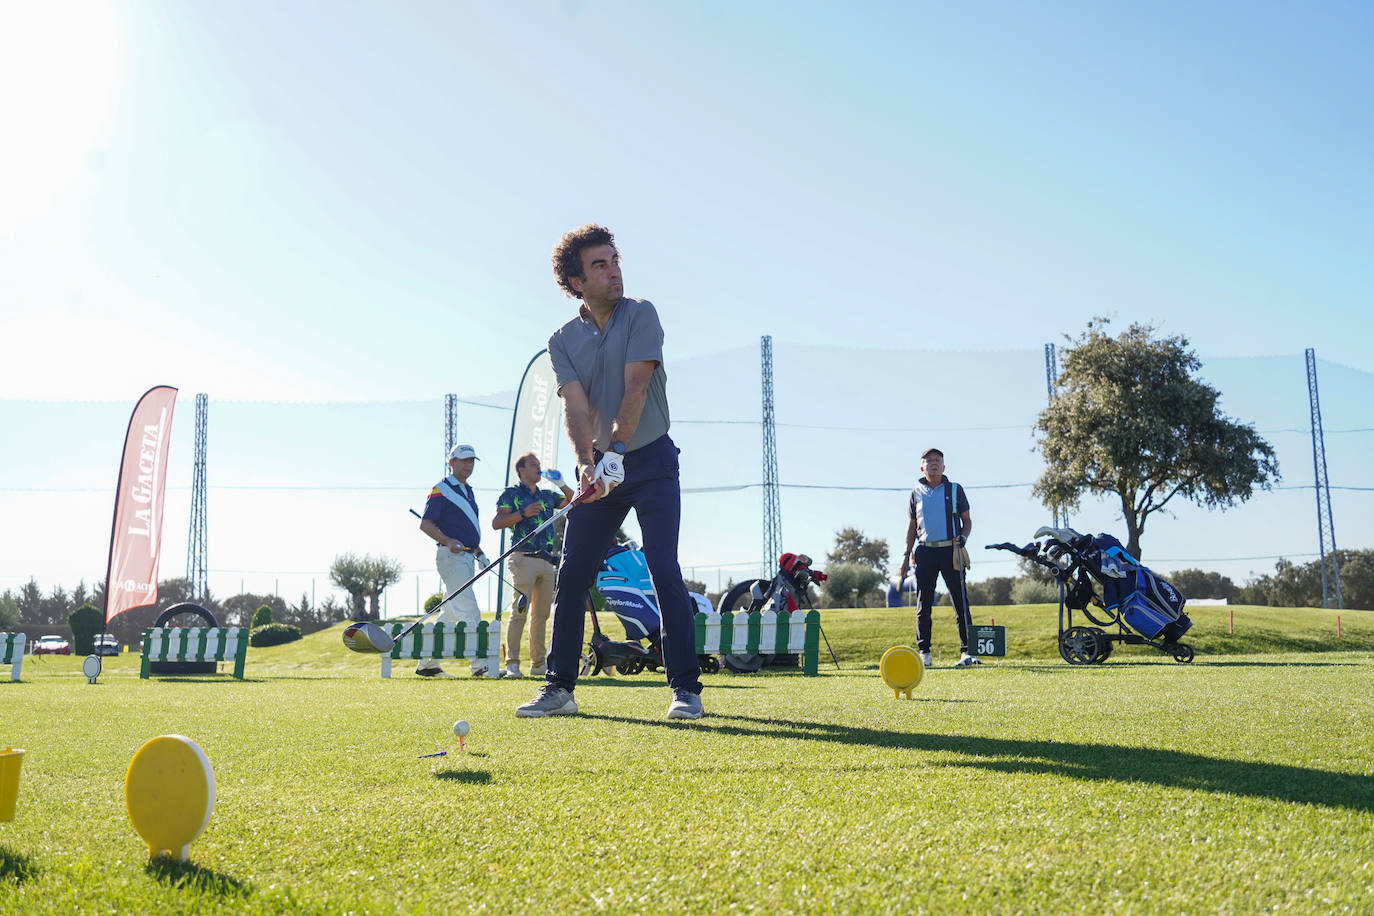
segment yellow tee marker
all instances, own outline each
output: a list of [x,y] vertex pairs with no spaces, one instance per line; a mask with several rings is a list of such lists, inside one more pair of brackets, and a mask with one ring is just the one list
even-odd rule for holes
[[13,821],[15,814],[18,792],[20,771],[24,750],[15,748],[7,747],[0,751],[0,821]]
[[904,693],[907,699],[911,699],[911,692],[919,683],[922,677],[924,668],[919,655],[912,648],[905,646],[895,646],[886,651],[880,662],[880,674],[885,683],[894,690],[894,698],[900,698]]
[[213,774],[207,757],[193,741],[181,735],[164,735],[149,740],[135,754],[127,770],[125,784],[126,806],[134,828],[148,846],[150,859],[162,855],[184,862],[188,859],[190,845],[205,829],[214,806],[215,786]]

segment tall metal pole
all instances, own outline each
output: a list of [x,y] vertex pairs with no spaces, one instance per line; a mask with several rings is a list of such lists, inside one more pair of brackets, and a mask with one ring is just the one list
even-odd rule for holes
[[780,494],[773,397],[773,368],[771,335],[761,337],[762,421],[763,447],[763,531],[762,544],[763,554],[762,575],[767,578],[775,569],[781,549]]
[[1336,609],[1343,609],[1338,558],[1336,548],[1319,399],[1315,353],[1313,348],[1305,350],[1312,436],[1323,607],[1331,608],[1333,593]]
[[196,399],[192,492],[186,573],[191,599],[204,604],[209,599],[207,559],[206,453],[208,416],[208,393],[198,393]]
[[443,475],[448,476],[449,468],[447,461],[448,457],[456,443],[456,407],[457,401],[456,394],[445,394],[445,431],[444,464]]

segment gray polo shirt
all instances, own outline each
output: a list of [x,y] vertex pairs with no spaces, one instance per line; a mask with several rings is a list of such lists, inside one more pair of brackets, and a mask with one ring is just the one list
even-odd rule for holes
[[654,306],[647,300],[622,298],[613,311],[603,333],[583,307],[578,316],[553,333],[547,344],[559,389],[573,381],[580,382],[588,397],[595,447],[604,451],[611,442],[611,426],[625,394],[624,368],[628,362],[655,361],[657,365],[651,377],[641,418],[631,441],[626,443],[627,451],[634,451],[667,433],[670,425],[662,351],[664,334]]

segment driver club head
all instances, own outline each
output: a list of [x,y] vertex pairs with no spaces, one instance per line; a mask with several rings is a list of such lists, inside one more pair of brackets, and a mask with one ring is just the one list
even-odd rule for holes
[[364,621],[352,621],[343,630],[342,639],[344,646],[349,650],[365,654],[382,654],[391,651],[395,644],[393,638],[375,623]]

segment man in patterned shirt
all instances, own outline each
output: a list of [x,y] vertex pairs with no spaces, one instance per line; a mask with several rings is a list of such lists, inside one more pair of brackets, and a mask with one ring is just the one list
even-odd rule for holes
[[[518,483],[506,489],[499,497],[492,527],[498,530],[513,527],[512,542],[518,542],[565,505],[574,494],[557,470],[543,472],[539,459],[533,452],[520,456],[515,465]],[[550,612],[557,568],[552,552],[555,538],[554,526],[550,526],[526,544],[526,549],[507,560],[514,589],[526,595],[532,616],[529,620],[531,676],[545,676],[547,648],[545,629]],[[520,677],[521,644],[528,613],[519,606],[519,595],[513,595],[511,611],[506,632],[506,677]],[[561,496],[538,486],[542,475],[562,490]]]

